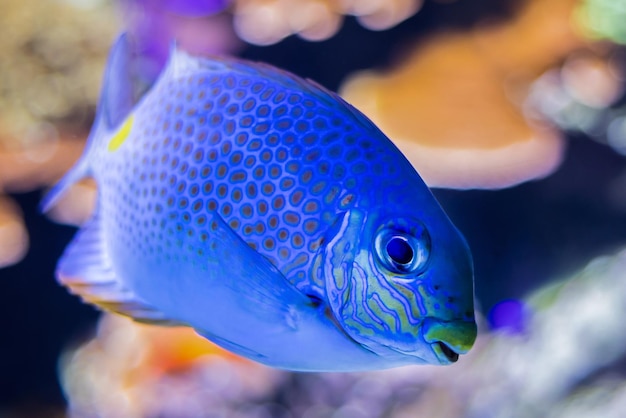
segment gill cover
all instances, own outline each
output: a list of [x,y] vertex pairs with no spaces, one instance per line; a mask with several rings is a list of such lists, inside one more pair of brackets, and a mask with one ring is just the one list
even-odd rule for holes
[[338,320],[344,325],[342,321],[346,307],[349,303],[350,294],[353,288],[353,266],[358,252],[360,236],[364,227],[366,215],[357,208],[343,213],[329,234],[324,254],[324,275],[326,282],[327,297],[333,313]]
[[[337,321],[351,338],[373,351],[382,352],[384,347],[420,356],[421,351],[429,351],[428,344],[421,339],[419,329],[424,313],[420,312],[418,296],[411,279],[424,269],[428,254],[422,253],[428,249],[415,246],[412,254],[407,254],[403,247],[408,241],[421,238],[420,233],[399,225],[397,220],[388,221],[377,228],[370,228],[364,212],[354,209],[344,213],[332,232],[332,236],[327,242],[324,255],[324,270],[328,302]],[[392,266],[394,259],[381,260],[381,253],[377,254],[377,247],[387,250],[388,244],[400,246],[389,250],[401,263]]]

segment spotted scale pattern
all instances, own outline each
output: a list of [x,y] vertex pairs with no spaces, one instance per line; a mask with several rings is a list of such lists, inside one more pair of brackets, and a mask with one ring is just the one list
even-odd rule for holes
[[262,74],[236,63],[220,71],[199,72],[160,83],[133,116],[135,123],[128,142],[111,158],[107,158],[105,169],[123,172],[124,176],[104,179],[108,190],[116,190],[110,197],[110,205],[115,208],[115,223],[124,233],[126,247],[131,251],[187,261],[192,253],[202,255],[206,250],[203,245],[211,234],[206,215],[215,211],[253,248],[265,256],[282,271],[288,280],[304,292],[321,295],[324,284],[314,266],[314,259],[325,238],[325,233],[336,220],[338,214],[356,205],[367,205],[388,192],[375,187],[380,177],[402,179],[395,175],[396,166],[372,133],[372,126],[364,118],[359,125],[344,116],[350,110],[338,104],[324,91],[301,85],[298,81],[279,74]]

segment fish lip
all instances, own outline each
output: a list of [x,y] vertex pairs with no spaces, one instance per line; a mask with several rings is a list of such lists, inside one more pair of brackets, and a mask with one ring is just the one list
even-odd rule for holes
[[451,347],[447,344],[441,341],[438,341],[430,345],[438,360],[440,364],[445,365],[453,364],[457,362],[460,357],[460,353],[456,351]]
[[[477,327],[475,321],[459,320],[451,320],[449,321],[432,318],[426,318],[422,327],[422,335],[425,342],[430,344],[432,351],[440,364],[445,365],[452,364],[458,361],[460,355],[468,353],[476,340],[477,332]],[[454,332],[450,333],[450,327],[454,327]]]
[[399,349],[385,344],[384,348],[385,347],[391,351],[399,354],[405,356],[415,359],[417,364],[436,364],[436,360],[440,360],[437,358],[433,359],[433,356],[429,354],[427,350],[425,353],[419,353],[416,351],[412,351]]
[[426,352],[419,355],[416,351],[404,350],[389,346],[388,348],[398,353],[419,359],[429,364],[440,365],[448,365],[456,363],[464,352],[456,348],[451,347],[449,344],[441,341],[427,342],[430,347],[430,354],[427,349]]

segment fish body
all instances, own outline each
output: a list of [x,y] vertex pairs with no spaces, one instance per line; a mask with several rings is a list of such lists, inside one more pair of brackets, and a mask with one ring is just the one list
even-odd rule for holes
[[134,104],[129,73],[129,41],[123,34],[112,49],[96,118],[84,155],[43,203],[49,207],[73,181],[91,175],[98,184],[97,208],[92,218],[79,232],[56,268],[59,281],[91,303],[145,322],[189,325],[203,336],[232,351],[268,365],[295,370],[342,371],[378,369],[411,364],[451,364],[469,350],[477,334],[473,310],[473,273],[470,252],[461,234],[456,230],[410,163],[371,121],[336,95],[313,83],[266,65],[223,58],[199,58],[174,49],[167,66],[153,87]]

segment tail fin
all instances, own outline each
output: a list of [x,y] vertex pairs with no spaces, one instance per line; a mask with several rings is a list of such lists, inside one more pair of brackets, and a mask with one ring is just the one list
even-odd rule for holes
[[70,186],[88,175],[89,171],[85,160],[82,156],[77,163],[48,191],[39,204],[39,210],[43,213],[48,212],[58,201],[63,194],[68,190]]
[[71,185],[83,178],[91,174],[91,162],[93,158],[93,152],[99,140],[109,132],[113,132],[118,125],[126,118],[131,111],[135,103],[134,96],[133,82],[131,74],[131,44],[128,34],[124,33],[118,37],[110,51],[104,76],[104,80],[94,122],[84,152],[72,169],[49,191],[40,204],[40,210],[45,213],[52,207]]

